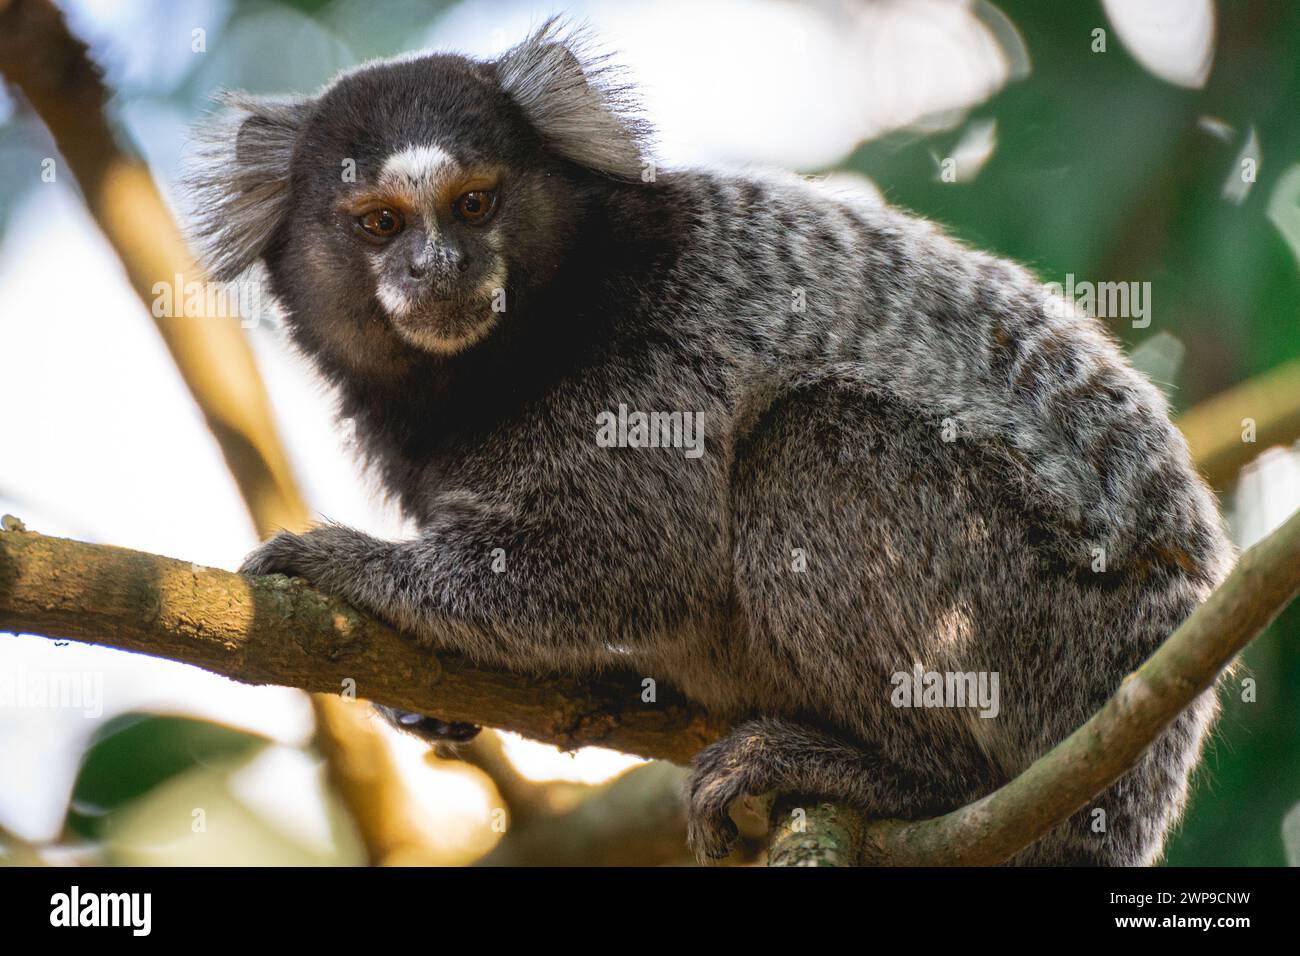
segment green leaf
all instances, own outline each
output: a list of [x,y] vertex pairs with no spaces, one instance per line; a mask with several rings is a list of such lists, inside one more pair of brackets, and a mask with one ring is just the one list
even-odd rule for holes
[[267,738],[194,718],[131,713],[113,718],[96,734],[81,763],[65,823],[69,830],[92,840],[100,836],[108,815],[178,774],[197,765],[247,753],[268,743]]

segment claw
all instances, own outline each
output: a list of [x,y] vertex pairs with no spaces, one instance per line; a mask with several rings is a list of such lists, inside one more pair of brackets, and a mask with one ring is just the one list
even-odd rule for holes
[[688,801],[688,844],[701,864],[723,859],[729,854],[738,836],[738,829],[730,815],[730,806],[748,792],[748,778],[743,765],[729,759],[730,751],[726,748],[727,740],[707,749],[699,755],[689,786]]
[[707,817],[693,813],[688,820],[687,843],[698,861],[704,864],[720,861],[728,856],[738,836],[738,828],[725,811],[722,815],[711,814]]
[[238,573],[247,576],[282,574],[292,577],[302,577],[299,566],[303,542],[297,535],[281,532],[265,542],[249,554],[239,568]]
[[464,722],[449,722],[436,718],[414,713],[403,712],[398,714],[397,721],[403,728],[426,739],[455,742],[466,742],[477,736],[482,731],[480,726]]
[[399,729],[413,734],[431,742],[463,743],[473,739],[482,730],[480,726],[465,722],[451,722],[420,714],[401,710],[383,705],[375,705],[380,714],[391,724]]

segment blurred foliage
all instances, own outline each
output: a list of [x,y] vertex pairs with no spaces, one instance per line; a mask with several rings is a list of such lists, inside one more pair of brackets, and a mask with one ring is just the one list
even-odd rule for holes
[[249,754],[267,743],[265,738],[197,719],[129,713],[111,719],[98,729],[84,755],[73,790],[65,827],[73,833],[89,839],[101,839],[115,812],[191,768]]
[[[1300,161],[1300,4],[1222,4],[1214,68],[1204,90],[1181,89],[1152,76],[1129,56],[1097,3],[1046,4],[1016,0],[998,4],[1020,31],[1032,59],[1032,73],[971,112],[972,120],[996,120],[998,141],[993,155],[971,183],[942,183],[935,158],[948,155],[963,129],[925,136],[903,131],[863,144],[844,166],[868,175],[891,201],[937,219],[974,245],[1008,255],[1033,267],[1047,281],[1063,282],[1068,272],[1081,281],[1151,281],[1153,314],[1151,328],[1137,331],[1126,322],[1112,322],[1112,330],[1128,347],[1161,330],[1174,334],[1188,349],[1174,404],[1182,408],[1300,353],[1300,272],[1290,247],[1265,213],[1274,187],[1288,166]],[[1224,182],[1237,172],[1237,155],[1254,127],[1263,151],[1257,180],[1240,206],[1221,197]],[[1233,129],[1227,142],[1200,128],[1200,117],[1219,118]],[[1091,52],[1091,31],[1099,26],[1108,30],[1107,53]]]
[[[1300,657],[1295,642],[1300,633],[1300,605],[1293,604],[1264,635],[1248,646],[1235,674],[1225,680],[1220,692],[1224,712],[1194,779],[1192,800],[1184,824],[1169,846],[1167,865],[1279,866],[1287,864],[1282,837],[1282,819],[1300,798],[1300,714],[1296,713],[1300,694]],[[1254,678],[1256,701],[1243,700],[1243,679]]]

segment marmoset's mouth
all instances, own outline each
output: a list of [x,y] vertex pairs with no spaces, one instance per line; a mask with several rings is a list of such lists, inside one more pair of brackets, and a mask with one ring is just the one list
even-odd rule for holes
[[[495,323],[495,315],[487,310],[485,315],[477,315],[469,308],[424,309],[391,318],[394,330],[407,344],[423,351],[441,355],[456,354],[474,345],[486,336]],[[450,300],[440,300],[446,305],[450,305]]]

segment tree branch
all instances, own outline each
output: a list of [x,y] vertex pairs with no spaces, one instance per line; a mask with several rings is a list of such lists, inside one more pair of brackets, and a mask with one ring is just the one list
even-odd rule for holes
[[535,813],[517,822],[512,818],[507,836],[476,865],[487,866],[647,866],[689,863],[686,841],[685,805],[678,795],[684,786],[685,771],[665,761],[657,761],[632,768],[609,782],[594,787],[569,809],[558,813]]
[[[1177,423],[1186,438],[1193,458],[1209,483],[1219,491],[1228,488],[1236,481],[1239,471],[1264,449],[1273,445],[1288,445],[1300,438],[1300,359],[1296,359],[1250,379],[1195,405],[1178,418]],[[1254,421],[1255,431],[1252,442],[1243,441],[1244,420]]]
[[[798,795],[782,795],[773,801],[769,824],[768,865],[779,867],[844,867],[856,865],[862,851],[865,824],[860,813],[851,808],[817,799],[815,795],[806,799]],[[942,861],[941,856],[926,863],[933,866]]]
[[530,737],[567,748],[590,744],[612,747],[628,753],[686,762],[695,751],[724,732],[725,726],[678,700],[642,704],[640,677],[613,677],[588,683],[564,678],[540,678],[478,668],[464,658],[430,652],[379,622],[297,580],[274,576],[250,580],[228,572],[110,546],[86,544],[27,532],[0,532],[0,630],[82,641],[186,662],[246,683],[271,683],[334,694],[351,689],[372,701],[453,720],[508,728]]

